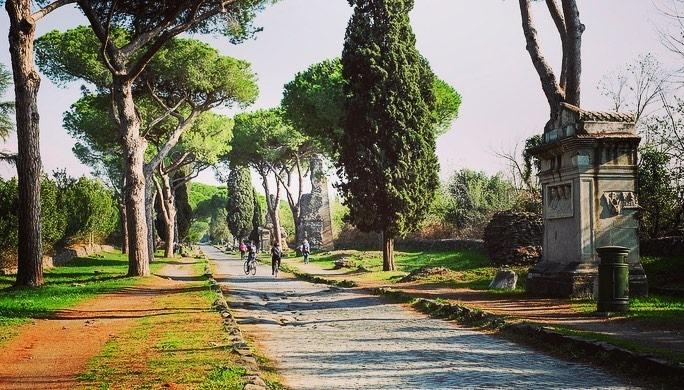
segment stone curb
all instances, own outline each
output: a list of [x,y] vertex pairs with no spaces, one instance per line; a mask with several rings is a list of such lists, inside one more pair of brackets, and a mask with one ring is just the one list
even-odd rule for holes
[[225,331],[230,334],[230,338],[232,343],[232,352],[240,357],[237,361],[247,369],[247,373],[245,377],[245,390],[264,390],[268,389],[266,382],[263,379],[258,364],[257,360],[250,349],[244,337],[240,328],[230,310],[222,290],[212,274],[208,264],[205,267],[205,275],[208,279],[211,289],[219,296],[212,305],[220,314],[223,320],[223,326]]
[[[639,353],[604,342],[591,340],[578,336],[565,335],[552,328],[528,323],[513,323],[508,321],[503,317],[477,309],[453,303],[417,297],[400,290],[383,287],[378,288],[362,288],[372,294],[385,297],[395,301],[409,304],[414,308],[433,317],[457,322],[461,324],[519,337],[537,344],[541,341],[546,345],[552,346],[556,349],[563,349],[567,357],[572,360],[576,358],[576,354],[569,354],[570,351],[579,353],[589,357],[600,359],[599,364],[605,367],[629,370],[637,375],[648,377],[674,384],[684,383],[684,364],[678,364],[646,354]],[[323,278],[294,271],[294,276],[308,275],[316,279],[321,279],[326,284],[333,284],[338,281]]]
[[396,301],[407,303],[418,310],[433,317],[456,321],[460,324],[498,331],[516,336],[521,336],[531,341],[537,342],[541,341],[545,344],[575,352],[579,352],[587,356],[600,357],[603,366],[634,370],[637,374],[657,378],[661,380],[665,377],[668,382],[678,384],[684,383],[684,365],[675,363],[649,355],[635,352],[614,345],[607,342],[595,341],[578,336],[565,335],[552,328],[528,323],[510,323],[503,317],[454,303],[442,302],[432,299],[418,298],[402,291],[382,287],[371,289],[373,294],[387,297]]

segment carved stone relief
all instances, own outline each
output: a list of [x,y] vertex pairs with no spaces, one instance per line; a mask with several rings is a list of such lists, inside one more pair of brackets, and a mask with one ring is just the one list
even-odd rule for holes
[[611,191],[603,193],[603,197],[612,215],[619,215],[623,209],[638,209],[639,207],[636,195],[633,191]]
[[550,185],[546,187],[546,219],[567,218],[574,216],[573,205],[573,194],[572,196],[573,187],[572,182],[554,185]]

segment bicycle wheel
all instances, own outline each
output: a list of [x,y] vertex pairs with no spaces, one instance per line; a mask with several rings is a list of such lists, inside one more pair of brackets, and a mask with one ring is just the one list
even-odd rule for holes
[[250,264],[249,260],[248,260],[244,262],[243,267],[243,268],[245,275],[249,275],[250,269]]
[[257,270],[256,263],[256,261],[253,261],[251,267],[251,271],[252,275],[255,275]]

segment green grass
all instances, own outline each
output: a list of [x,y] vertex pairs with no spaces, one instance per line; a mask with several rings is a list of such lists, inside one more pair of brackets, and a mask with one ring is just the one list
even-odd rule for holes
[[[652,325],[672,327],[678,329],[684,329],[684,297],[668,296],[652,292],[649,297],[630,299],[630,311],[619,317],[637,319],[646,325]],[[641,261],[648,279],[649,287],[655,291],[663,289],[671,289],[684,291],[684,257],[642,257]],[[574,302],[574,307],[583,312],[594,312],[596,308],[596,300],[582,300]]]
[[[645,324],[673,327],[680,329],[684,329],[684,298],[672,297],[656,295],[652,295],[648,297],[630,299],[630,311],[623,314],[616,314],[617,317],[634,318],[638,319]],[[573,307],[580,311],[589,313],[596,311],[596,300],[580,300],[573,302]]]
[[554,330],[562,334],[572,336],[577,336],[594,341],[605,342],[638,353],[647,354],[667,359],[671,361],[680,362],[684,361],[684,353],[677,352],[665,349],[653,347],[643,343],[624,339],[607,334],[578,330],[562,326],[553,326]]
[[[142,278],[134,278],[126,277],[127,269],[127,257],[118,253],[104,253],[100,255],[75,259],[71,264],[46,270],[45,275],[45,284],[38,288],[12,288],[15,276],[0,276],[0,345],[15,334],[16,327],[32,319],[49,317],[55,311],[73,306],[96,295],[110,292],[139,282]],[[156,272],[172,259],[159,259],[151,265],[152,272]]]
[[[397,282],[408,273],[423,267],[445,267],[453,272],[445,278],[438,278],[425,281],[443,284],[450,287],[486,290],[498,268],[492,265],[484,253],[471,250],[451,251],[417,251],[395,252],[396,271],[382,271],[382,252],[376,251],[341,250],[314,254],[310,257],[311,261],[326,269],[332,269],[336,260],[347,258],[356,264],[370,271],[359,275],[361,279],[368,281],[389,282]],[[518,273],[519,279],[517,291],[523,291],[528,267],[512,267]]]
[[161,311],[137,320],[133,326],[108,343],[102,352],[90,362],[88,368],[79,378],[89,388],[114,389],[175,387],[201,389],[243,389],[243,378],[248,372],[235,361],[236,355],[231,353],[231,344],[228,333],[223,330],[221,317],[210,308],[217,295],[210,291],[206,282],[189,283],[176,293],[161,295],[155,298],[151,307]]

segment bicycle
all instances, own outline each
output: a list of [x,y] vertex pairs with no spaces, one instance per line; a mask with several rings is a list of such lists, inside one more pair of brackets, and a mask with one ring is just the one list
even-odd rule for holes
[[249,275],[250,273],[255,276],[256,272],[256,259],[249,256],[247,260],[244,262],[243,269],[245,273],[245,275]]

